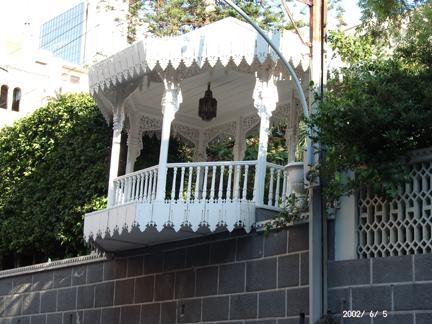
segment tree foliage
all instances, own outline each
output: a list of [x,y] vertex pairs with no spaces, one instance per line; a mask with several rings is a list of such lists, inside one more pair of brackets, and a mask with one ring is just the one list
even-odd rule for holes
[[[383,43],[377,42],[369,35],[362,32],[356,36],[333,35],[333,44],[347,64],[328,83],[325,97],[321,99],[320,110],[312,116],[308,123],[317,130],[315,139],[321,142],[325,155],[318,169],[327,181],[327,195],[333,199],[362,185],[368,185],[377,193],[390,197],[395,196],[397,185],[406,179],[407,174],[406,163],[409,158],[408,151],[432,146],[432,127],[432,49],[432,28],[430,22],[432,18],[432,3],[429,2],[401,19],[406,19],[406,30],[393,36],[395,45],[385,47]],[[350,171],[355,175],[347,179],[344,175]]]
[[[147,24],[150,32],[157,36],[169,36],[182,34],[195,29],[229,16],[238,17],[238,14],[230,7],[223,3],[219,3],[215,0],[170,0],[144,1],[136,0],[130,10],[131,17],[135,17],[134,24],[131,25],[131,33],[135,31],[136,23]],[[268,29],[286,29],[292,27],[287,22],[283,14],[280,2],[275,0],[237,0],[236,3],[238,5],[263,28]]]
[[83,214],[103,207],[106,199],[111,133],[91,97],[83,94],[61,96],[57,99],[50,101],[46,107],[40,108],[30,115],[18,121],[11,127],[0,129],[0,255],[11,256],[16,260],[21,260],[21,264],[44,260],[48,257],[54,258],[80,254],[87,252],[82,237]]

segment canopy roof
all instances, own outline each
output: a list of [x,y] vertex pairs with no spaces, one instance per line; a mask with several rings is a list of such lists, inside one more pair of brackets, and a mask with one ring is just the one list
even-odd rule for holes
[[[136,43],[90,68],[89,75],[90,91],[97,99],[103,96],[113,98],[112,93],[123,92],[128,98],[125,112],[128,118],[139,115],[161,120],[161,100],[164,88],[162,80],[168,73],[180,82],[183,100],[180,110],[176,115],[175,123],[188,125],[198,129],[206,129],[255,113],[252,96],[256,80],[256,72],[263,70],[271,70],[278,80],[279,105],[290,106],[294,97],[294,91],[288,75],[281,63],[265,41],[250,25],[233,18],[227,18],[183,35],[174,37],[150,38]],[[297,35],[289,31],[282,33],[277,32],[268,35],[294,67],[305,88],[308,86],[309,48],[301,43]],[[203,97],[209,81],[214,96],[218,101],[218,117],[210,122],[203,122],[197,114],[199,98]],[[113,116],[113,106],[104,104],[99,107],[108,121]],[[134,82],[136,86],[126,87]]]

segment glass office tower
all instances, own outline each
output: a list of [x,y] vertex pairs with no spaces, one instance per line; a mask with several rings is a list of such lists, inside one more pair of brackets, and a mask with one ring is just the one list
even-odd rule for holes
[[45,49],[51,52],[55,55],[67,61],[77,64],[82,63],[82,45],[84,42],[84,28],[86,16],[84,3],[80,3],[70,9],[46,22],[41,26],[40,37],[40,48]]

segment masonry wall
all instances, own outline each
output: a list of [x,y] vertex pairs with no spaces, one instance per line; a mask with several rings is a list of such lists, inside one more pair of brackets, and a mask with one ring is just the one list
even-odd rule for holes
[[[344,261],[330,261],[328,265],[328,308],[331,313],[337,314],[342,323],[380,324],[384,323],[391,324],[432,324],[432,254],[424,254],[395,257],[390,257]],[[354,310],[365,311],[365,315],[361,318],[341,318],[342,310]],[[381,312],[373,321],[369,316],[370,311],[381,311],[387,310],[390,315],[384,319]]]
[[[145,249],[128,255],[116,256],[113,260],[0,279],[0,324],[95,324],[102,323],[131,324],[212,323],[224,323],[289,324],[308,323],[308,224],[295,226],[286,231],[271,234],[267,237],[262,233],[246,234],[242,232],[216,234],[199,240],[189,240]],[[300,314],[305,314],[306,318],[302,319]]]

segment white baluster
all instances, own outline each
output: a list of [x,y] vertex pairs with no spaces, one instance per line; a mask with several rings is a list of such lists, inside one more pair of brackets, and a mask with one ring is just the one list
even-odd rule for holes
[[226,197],[227,201],[229,199],[231,199],[231,186],[232,172],[233,166],[231,165],[229,166],[228,175],[227,188]]
[[144,173],[141,173],[140,176],[140,188],[138,198],[142,201],[144,193],[144,180],[145,176]]
[[121,205],[122,204],[123,204],[125,200],[125,181],[126,180],[122,179],[120,181],[121,188],[120,192],[120,196],[121,196],[119,200]]
[[113,183],[114,189],[114,204],[112,205],[116,206],[118,203],[119,188],[119,184],[118,181],[114,181]]
[[222,200],[223,194],[223,182],[224,172],[224,168],[225,168],[223,164],[220,169],[220,179],[218,191],[218,199],[221,200]]
[[175,199],[175,195],[176,181],[177,171],[177,167],[174,167],[173,174],[172,186],[171,195],[171,201],[174,201]]
[[288,174],[286,170],[284,170],[283,173],[283,179],[282,196],[282,207],[285,207],[286,203],[287,191],[287,176]]
[[204,172],[203,189],[202,196],[201,198],[205,200],[206,198],[207,200],[207,184],[208,170],[208,166],[205,166]]
[[248,175],[249,165],[245,165],[244,176],[243,190],[242,195],[242,200],[245,201],[247,200],[247,187]]
[[179,195],[178,199],[181,201],[182,201],[185,199],[183,198],[184,184],[185,168],[186,167],[182,167],[181,170],[181,175],[180,184]]
[[275,206],[279,206],[279,201],[280,187],[281,169],[277,170],[276,188],[275,197]]
[[153,176],[154,176],[153,180],[152,197],[152,201],[156,199],[156,191],[157,185],[158,173],[156,169],[154,172],[153,170]]
[[200,198],[199,194],[200,188],[200,171],[201,167],[199,166],[197,166],[196,172],[196,176],[195,193],[194,198],[195,200],[199,200]]
[[132,180],[131,197],[131,201],[135,201],[137,197],[136,196],[136,186],[137,182],[136,175],[134,175],[131,180]]
[[146,172],[144,176],[145,176],[144,186],[143,199],[145,201],[149,200],[148,199],[148,195],[149,181],[149,172]]
[[233,196],[234,200],[238,200],[239,199],[240,185],[241,166],[242,165],[236,165],[235,167],[235,171],[234,180],[235,178],[234,191]]
[[273,195],[274,177],[274,167],[271,167],[270,170],[270,180],[269,187],[268,200],[268,204],[269,206],[273,206]]
[[211,187],[210,194],[210,200],[212,200],[213,202],[215,195],[215,187],[216,171],[216,166],[213,166],[212,177]]
[[189,203],[191,196],[192,180],[193,169],[194,168],[190,167],[188,169],[188,185],[187,190],[186,199]]
[[152,199],[153,182],[153,171],[150,171],[149,174],[149,180],[147,196],[147,200],[149,203]]

